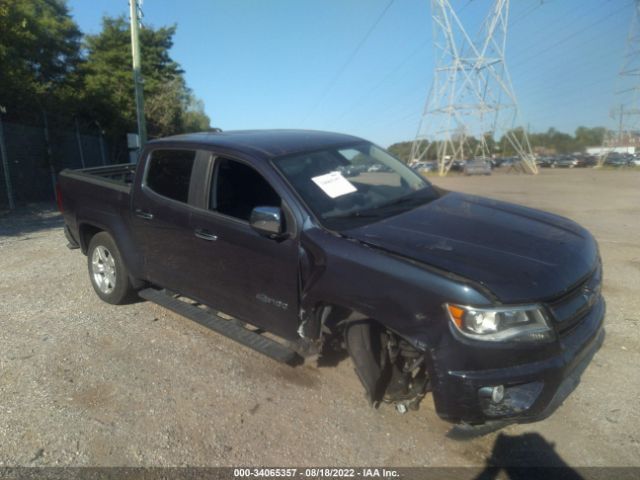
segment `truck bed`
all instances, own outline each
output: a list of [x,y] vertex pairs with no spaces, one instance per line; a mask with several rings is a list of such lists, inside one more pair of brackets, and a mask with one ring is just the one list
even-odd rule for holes
[[125,164],[121,164],[73,170],[63,170],[60,175],[64,177],[70,178],[110,188],[114,188],[121,191],[130,192],[131,187],[135,173],[136,164],[130,163]]
[[79,244],[84,250],[87,245],[82,243],[82,224],[88,224],[114,233],[121,242],[128,228],[131,193],[135,174],[136,164],[120,164],[115,165],[74,170],[64,170],[59,173],[58,186],[59,203],[65,219],[67,234],[71,244]]

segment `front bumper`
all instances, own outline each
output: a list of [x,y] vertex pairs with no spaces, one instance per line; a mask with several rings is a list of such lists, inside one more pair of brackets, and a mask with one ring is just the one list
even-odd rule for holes
[[[600,297],[591,310],[576,327],[559,338],[559,347],[554,355],[529,363],[520,363],[511,367],[482,370],[466,370],[448,369],[441,364],[437,370],[437,379],[434,391],[436,410],[441,418],[455,423],[482,424],[489,421],[504,420],[523,423],[541,420],[555,411],[579,383],[581,375],[604,340],[603,322],[606,309],[604,299]],[[496,403],[482,395],[479,390],[484,387],[492,387],[504,384],[505,390],[504,401]],[[509,351],[504,352],[505,363],[509,362]]]

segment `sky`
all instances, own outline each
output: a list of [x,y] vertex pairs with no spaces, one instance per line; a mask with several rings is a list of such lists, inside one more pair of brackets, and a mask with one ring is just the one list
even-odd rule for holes
[[[202,101],[213,126],[227,130],[261,128],[307,128],[355,134],[384,146],[415,138],[433,78],[434,54],[430,0],[143,0],[143,23],[155,27],[177,24],[171,55],[184,68],[187,84]],[[552,127],[572,134],[577,126],[614,126],[611,109],[621,101],[615,94],[634,8],[632,0],[511,0],[506,59],[519,108],[519,123],[538,133]],[[71,13],[84,33],[99,33],[103,16],[128,15],[128,0],[68,0]],[[450,0],[472,33],[490,8],[492,0]]]

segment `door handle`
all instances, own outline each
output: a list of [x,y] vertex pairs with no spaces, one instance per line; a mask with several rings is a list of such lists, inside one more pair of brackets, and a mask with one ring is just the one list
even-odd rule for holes
[[195,236],[201,239],[209,241],[215,241],[218,239],[217,235],[211,233],[205,230],[201,229],[196,229],[194,232]]
[[136,209],[135,211],[135,215],[141,218],[145,219],[150,220],[154,218],[154,215],[151,213],[144,211],[140,209]]

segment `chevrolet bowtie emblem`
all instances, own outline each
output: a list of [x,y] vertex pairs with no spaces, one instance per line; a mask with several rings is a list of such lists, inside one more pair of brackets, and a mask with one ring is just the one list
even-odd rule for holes
[[597,298],[598,294],[599,288],[593,289],[588,286],[584,286],[582,290],[582,295],[586,302],[588,306],[592,306],[595,302]]

